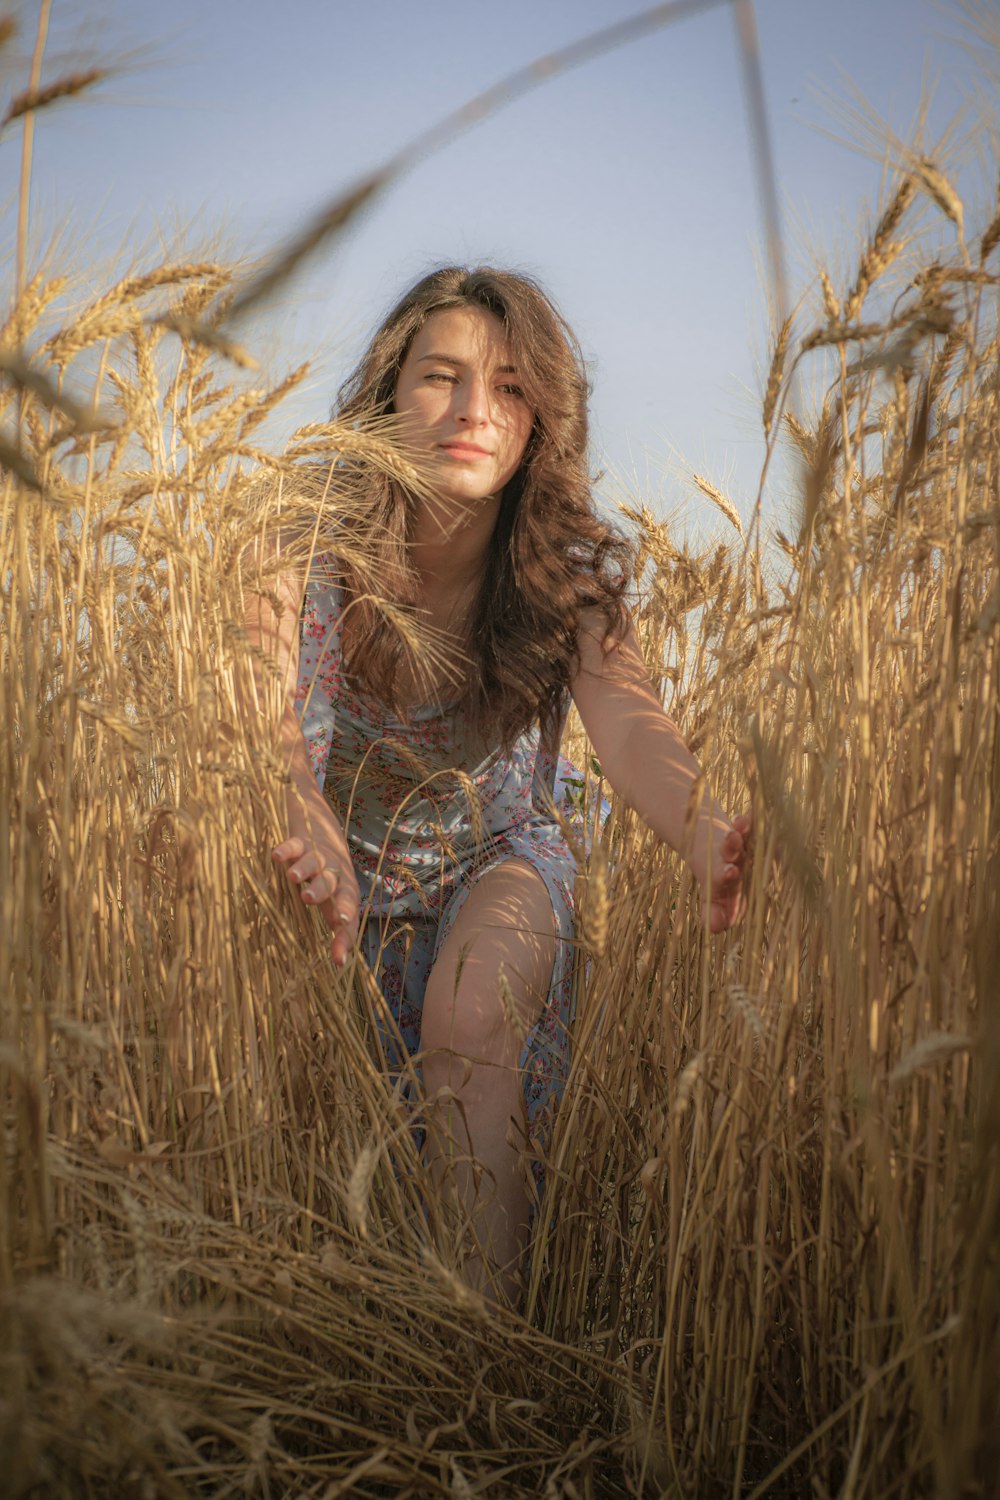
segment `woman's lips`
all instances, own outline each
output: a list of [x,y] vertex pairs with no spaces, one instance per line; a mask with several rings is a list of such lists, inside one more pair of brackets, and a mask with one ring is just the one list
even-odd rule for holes
[[476,445],[460,442],[452,442],[439,445],[442,450],[457,457],[467,459],[478,459],[490,456],[488,451]]

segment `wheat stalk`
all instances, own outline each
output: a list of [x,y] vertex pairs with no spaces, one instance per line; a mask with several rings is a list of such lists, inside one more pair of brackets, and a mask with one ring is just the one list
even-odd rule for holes
[[775,337],[762,409],[762,417],[765,439],[769,439],[780,390],[784,375],[784,368],[791,336],[792,320],[790,315],[782,323]]
[[902,249],[902,242],[892,239],[917,190],[913,176],[908,174],[903,176],[878,221],[860,259],[857,278],[845,304],[843,316],[846,323],[855,319],[871,287]]
[[701,474],[693,473],[692,478],[698,489],[715,505],[734,527],[743,540],[744,534],[741,520],[735,507],[728,497]]

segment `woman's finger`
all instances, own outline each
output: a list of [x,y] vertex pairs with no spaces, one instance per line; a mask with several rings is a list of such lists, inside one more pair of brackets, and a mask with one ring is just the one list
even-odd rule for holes
[[328,866],[319,871],[302,886],[302,900],[314,904],[320,904],[334,895],[340,882],[337,872]]
[[341,921],[334,932],[331,947],[331,952],[335,963],[341,967],[345,965],[352,950],[357,943],[358,935],[357,919]]
[[336,934],[331,945],[331,955],[335,964],[340,968],[345,967],[356,940],[349,932]]
[[298,885],[322,872],[325,867],[325,862],[318,853],[310,849],[300,858],[286,866],[286,873],[289,879]]
[[345,882],[337,888],[332,897],[323,903],[323,914],[332,929],[356,929],[358,924],[358,896]]
[[733,826],[740,835],[745,846],[749,851],[753,838],[753,820],[751,814],[739,814],[733,820]]
[[331,953],[335,963],[341,967],[345,965],[358,936],[358,899],[356,891],[345,881],[328,901],[323,903],[321,910],[333,933]]
[[744,848],[744,842],[741,832],[734,827],[726,836],[722,845],[722,852],[724,857],[731,862],[737,857],[742,855]]
[[291,837],[274,848],[271,856],[280,863],[286,863],[290,860],[299,858],[304,852],[306,847],[304,841],[298,837]]

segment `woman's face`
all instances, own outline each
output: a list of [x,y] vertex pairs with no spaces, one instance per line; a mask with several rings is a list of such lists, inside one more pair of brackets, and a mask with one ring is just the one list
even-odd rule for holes
[[535,417],[521,390],[500,319],[484,309],[467,307],[439,311],[430,315],[413,340],[398,374],[394,403],[396,414],[405,419],[408,439],[429,457],[431,480],[439,496],[469,503],[498,495],[521,464]]

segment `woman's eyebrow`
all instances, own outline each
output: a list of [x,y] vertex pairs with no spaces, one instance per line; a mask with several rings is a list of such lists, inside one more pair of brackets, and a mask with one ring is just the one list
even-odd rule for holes
[[[418,357],[417,362],[432,361],[448,363],[458,366],[464,366],[467,362],[457,357],[445,353],[431,352]],[[518,374],[517,367],[512,365],[501,365],[496,367],[495,373],[502,374]]]

